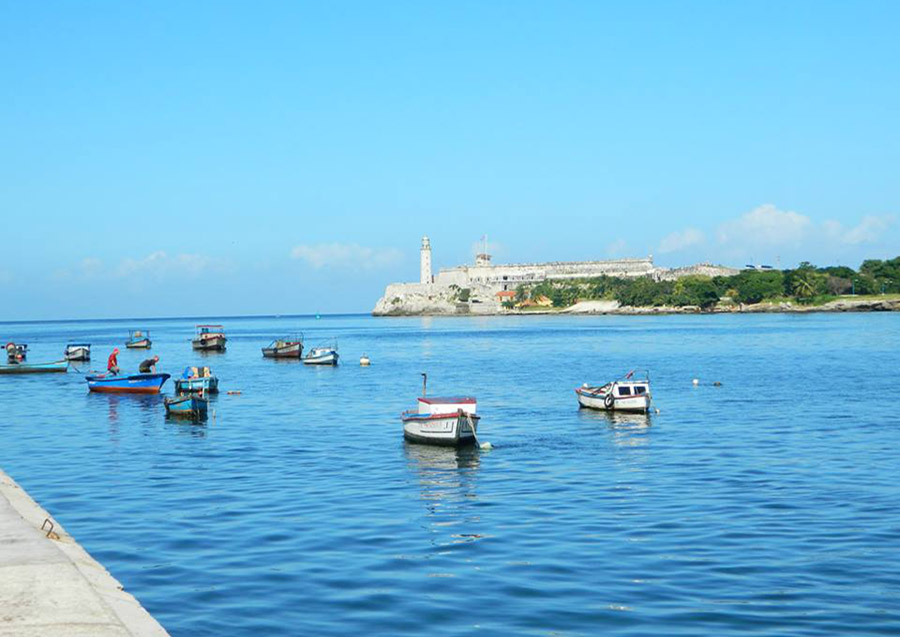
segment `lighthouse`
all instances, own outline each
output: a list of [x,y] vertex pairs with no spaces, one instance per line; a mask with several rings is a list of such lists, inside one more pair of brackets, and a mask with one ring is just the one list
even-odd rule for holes
[[429,239],[427,236],[423,236],[421,248],[420,267],[420,280],[421,284],[432,284],[431,248]]

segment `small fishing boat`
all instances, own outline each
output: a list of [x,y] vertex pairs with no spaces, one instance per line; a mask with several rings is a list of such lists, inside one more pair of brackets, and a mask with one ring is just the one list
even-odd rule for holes
[[85,376],[90,392],[111,393],[126,393],[155,394],[159,393],[162,386],[171,376],[166,373],[147,373],[143,374],[123,375],[99,374]]
[[126,348],[135,349],[151,349],[152,342],[149,336],[149,331],[131,330],[129,333],[129,338],[126,342]]
[[172,398],[165,398],[164,402],[167,416],[177,416],[191,418],[196,420],[205,418],[208,413],[208,409],[209,399],[198,395],[189,394]]
[[408,442],[446,446],[460,446],[477,443],[477,428],[480,417],[476,414],[478,401],[473,397],[426,397],[427,378],[423,373],[423,395],[418,398],[418,409],[404,412],[402,416],[404,437]]
[[196,336],[192,341],[192,346],[194,350],[205,351],[224,351],[226,347],[226,339],[222,325],[196,325],[197,331]]
[[14,363],[24,361],[27,356],[27,351],[28,347],[27,344],[21,343],[18,344],[13,342],[8,342],[5,347],[7,354],[8,363]]
[[191,393],[195,392],[212,393],[218,393],[218,380],[216,376],[212,375],[209,367],[187,367],[184,372],[181,378],[175,379],[176,393]]
[[574,389],[580,406],[594,409],[612,411],[623,411],[645,413],[649,411],[652,398],[650,388],[649,374],[645,372],[643,377],[635,379],[633,370],[627,374],[621,379],[609,382],[601,386],[590,386],[586,383],[581,387]]
[[68,361],[63,360],[54,362],[42,363],[13,363],[6,365],[0,365],[0,374],[20,374],[43,373],[63,373],[67,371],[68,365]]
[[91,344],[75,343],[67,345],[64,352],[65,359],[71,361],[89,361],[91,357]]
[[333,366],[338,364],[339,356],[336,345],[331,346],[313,347],[302,360],[304,364],[313,365],[331,365]]
[[297,335],[287,336],[283,338],[274,340],[267,347],[262,348],[262,353],[264,357],[271,358],[301,358],[303,349],[302,334]]

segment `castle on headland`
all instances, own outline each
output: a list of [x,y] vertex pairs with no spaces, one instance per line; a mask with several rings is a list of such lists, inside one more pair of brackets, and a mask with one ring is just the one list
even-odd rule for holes
[[390,283],[372,311],[374,315],[461,314],[495,314],[503,311],[501,299],[522,284],[535,284],[545,281],[588,278],[606,275],[625,278],[647,276],[657,280],[673,280],[687,275],[728,276],[738,273],[736,269],[708,264],[703,264],[673,269],[656,267],[651,257],[590,261],[517,264],[493,264],[486,247],[476,255],[474,264],[440,269],[436,276],[432,274],[432,253],[430,240],[426,235],[422,240],[420,252],[420,279],[418,283]]

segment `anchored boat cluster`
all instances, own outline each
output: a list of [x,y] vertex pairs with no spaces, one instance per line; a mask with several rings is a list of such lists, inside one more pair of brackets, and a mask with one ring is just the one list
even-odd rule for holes
[[[401,413],[404,437],[408,442],[447,446],[461,446],[478,442],[477,431],[480,417],[477,413],[477,400],[470,396],[435,397],[427,395],[427,375],[423,373],[422,395],[417,399],[417,408]],[[579,406],[597,410],[649,413],[652,398],[648,372],[636,376],[632,370],[622,378],[596,386],[585,384],[575,389]],[[197,367],[189,366],[175,382],[176,395],[163,400],[167,415],[188,417],[195,420],[206,419],[209,409],[209,395],[218,393],[218,379],[208,366]],[[93,373],[85,376],[89,391],[104,393],[157,394],[172,375],[155,371],[156,356],[143,362],[137,374],[120,374],[117,361],[118,347],[108,358],[107,373]],[[66,372],[70,362],[91,360],[91,345],[86,343],[71,343],[66,346],[63,360],[32,364],[27,362],[27,344],[9,342],[6,346],[8,364],[0,366],[1,374]],[[272,340],[262,351],[263,357],[301,360],[304,364],[336,366],[340,360],[336,343],[313,347],[304,355],[303,334],[297,333]],[[195,351],[225,352],[227,340],[223,326],[216,324],[196,325],[196,334],[191,343]],[[125,346],[132,349],[150,349],[152,345],[148,330],[131,330]],[[360,359],[360,366],[370,366],[370,358],[364,353]]]

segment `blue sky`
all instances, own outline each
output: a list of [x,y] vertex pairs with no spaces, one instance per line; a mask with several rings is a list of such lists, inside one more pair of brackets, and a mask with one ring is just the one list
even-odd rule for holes
[[794,264],[800,260],[857,265],[864,258],[900,255],[898,172],[900,164],[900,40],[896,36],[900,2],[541,2],[482,0],[470,2],[211,2],[167,3],[61,2],[0,4],[0,87],[0,204],[5,232],[0,319],[369,311],[388,281],[417,279],[419,238],[431,236],[436,267],[470,261],[474,243],[485,233],[499,262],[571,260],[652,254],[662,266],[698,262]]

